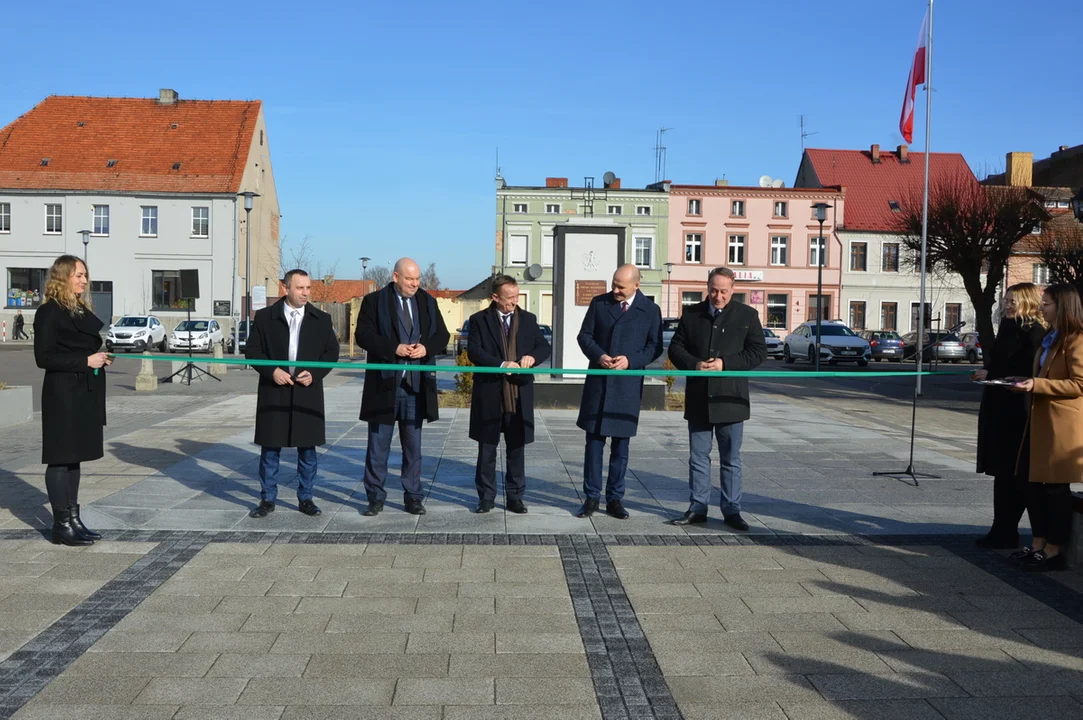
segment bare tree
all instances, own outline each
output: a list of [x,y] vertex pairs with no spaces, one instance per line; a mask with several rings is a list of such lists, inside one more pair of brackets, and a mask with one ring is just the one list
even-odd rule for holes
[[[1015,245],[1030,234],[1033,228],[1045,215],[1044,211],[1023,188],[982,186],[970,175],[962,174],[942,180],[929,187],[929,198],[926,269],[931,274],[946,272],[958,275],[974,307],[979,340],[987,347],[991,347],[994,337],[992,313],[997,300],[997,290],[1004,277],[1005,267]],[[922,229],[922,196],[920,188],[916,189],[900,203],[896,229],[903,237],[903,241],[912,251],[912,264],[919,270]]]
[[365,278],[372,282],[372,287],[373,291],[378,291],[391,282],[391,270],[385,265],[376,265],[366,270]]
[[314,259],[314,251],[310,237],[307,233],[295,247],[289,247],[288,236],[282,237],[279,244],[279,267],[283,274],[292,269],[302,269],[310,272]]
[[318,302],[327,302],[332,300],[333,296],[332,290],[336,277],[339,261],[335,260],[334,262],[326,265],[321,261],[316,261],[314,268],[310,273],[311,278],[313,281],[313,289],[311,295],[312,300]]
[[430,290],[437,290],[441,289],[440,280],[435,269],[435,263],[429,263],[426,269],[421,273],[420,280],[420,285],[423,289]]
[[1070,213],[1052,218],[1043,224],[1041,237],[1036,244],[1041,263],[1048,268],[1050,283],[1069,283],[1075,285],[1083,294],[1083,225]]

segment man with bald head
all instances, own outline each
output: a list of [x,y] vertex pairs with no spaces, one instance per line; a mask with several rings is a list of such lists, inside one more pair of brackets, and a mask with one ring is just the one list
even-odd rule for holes
[[437,355],[447,348],[450,336],[434,298],[420,288],[420,267],[411,258],[401,258],[395,264],[391,284],[364,297],[358,317],[356,332],[357,345],[366,350],[368,363],[403,365],[403,370],[366,370],[361,404],[360,419],[368,422],[368,438],[364,479],[368,505],[363,514],[370,517],[379,514],[383,509],[387,493],[384,487],[394,425],[398,423],[402,454],[401,473],[405,511],[415,515],[425,514],[421,481],[421,423],[438,419],[438,405],[435,373],[420,368],[435,365]]
[[[602,490],[602,461],[606,438],[610,438],[610,456],[605,493],[607,515],[623,520],[629,516],[622,503],[625,490],[624,479],[628,462],[630,438],[636,434],[641,403],[643,376],[591,375],[586,378],[577,426],[586,431],[583,490],[585,501],[577,516],[587,519],[598,509]],[[639,290],[640,272],[634,265],[627,264],[618,268],[613,275],[611,292],[592,298],[578,336],[578,343],[589,360],[589,367],[616,370],[643,369],[660,356],[663,350],[661,316],[658,306]]]

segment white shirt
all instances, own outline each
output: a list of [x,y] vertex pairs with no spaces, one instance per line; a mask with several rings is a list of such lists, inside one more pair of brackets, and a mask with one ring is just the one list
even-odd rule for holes
[[621,302],[622,305],[626,303],[627,307],[622,307],[622,311],[626,311],[631,308],[632,303],[635,298],[635,293],[634,293]]
[[[291,362],[295,362],[297,358],[301,325],[304,319],[305,307],[297,308],[292,307],[287,301],[283,303],[285,317],[290,329],[290,333],[287,359]],[[290,367],[288,372],[293,373],[294,368]]]

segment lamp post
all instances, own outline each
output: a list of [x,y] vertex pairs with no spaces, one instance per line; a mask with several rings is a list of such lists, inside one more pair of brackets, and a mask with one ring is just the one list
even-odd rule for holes
[[253,204],[254,198],[261,196],[253,191],[246,191],[238,194],[244,198],[244,208],[246,215],[245,219],[246,225],[246,264],[245,287],[245,320],[250,323],[252,314],[251,307],[251,286],[250,282],[251,266],[250,225],[250,214],[253,208]]
[[819,224],[819,235],[817,239],[818,246],[817,251],[817,306],[816,329],[815,360],[815,371],[820,372],[820,363],[821,327],[823,311],[822,306],[823,299],[822,286],[822,274],[824,263],[824,253],[826,246],[823,235],[823,227],[829,205],[822,202],[813,205],[815,217]]
[[84,246],[84,264],[87,264],[88,253],[89,237],[92,231],[88,230],[82,230],[77,232],[82,236],[82,242]]
[[671,306],[671,296],[672,292],[671,283],[671,273],[675,263],[669,262],[663,263],[667,273],[667,300],[666,305],[667,317],[672,317]]
[[367,265],[371,258],[367,257],[361,257],[360,260],[362,264],[362,297],[367,294],[367,287],[366,283],[367,277]]

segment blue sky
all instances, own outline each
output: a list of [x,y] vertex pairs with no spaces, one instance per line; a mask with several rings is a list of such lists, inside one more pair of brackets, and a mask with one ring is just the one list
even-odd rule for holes
[[[11,29],[0,48],[5,90],[0,95],[0,126],[7,123],[49,94],[155,96],[159,87],[174,87],[184,99],[263,99],[283,217],[282,230],[292,241],[308,234],[323,263],[338,262],[338,277],[358,277],[361,254],[383,263],[407,252],[423,264],[434,261],[445,287],[466,288],[486,276],[493,261],[495,152],[510,184],[540,184],[546,176],[584,177],[614,171],[628,188],[653,182],[655,130],[667,126],[668,177],[676,182],[754,184],[763,173],[792,183],[800,158],[799,114],[806,117],[809,147],[860,148],[901,143],[897,124],[905,82],[925,7],[923,0],[789,0],[590,3],[574,2],[448,2],[401,0],[392,3],[192,2],[159,5],[126,0],[88,5],[84,2],[8,3],[2,22]],[[1002,169],[1006,151],[1028,150],[1043,158],[1060,146],[1083,143],[1083,98],[1077,78],[1083,59],[1083,4],[1075,0],[938,0],[935,17],[933,150],[962,152],[976,172]],[[924,144],[918,118],[914,145]]]

